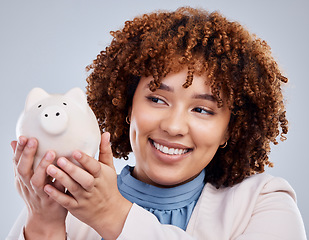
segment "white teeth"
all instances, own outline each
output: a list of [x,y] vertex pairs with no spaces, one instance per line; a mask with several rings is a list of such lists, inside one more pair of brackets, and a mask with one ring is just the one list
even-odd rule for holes
[[180,155],[185,153],[189,151],[186,149],[181,149],[169,148],[165,146],[159,144],[155,142],[153,142],[154,147],[160,151],[166,154],[173,155]]
[[163,151],[163,147],[164,149],[163,145],[160,145],[159,147],[158,145],[158,149],[161,151]]
[[175,149],[174,148],[170,148],[169,150],[168,148],[168,153],[172,155],[173,153],[174,155]]
[[165,147],[164,145],[162,152],[167,153],[169,153],[168,149],[169,150],[166,146]]

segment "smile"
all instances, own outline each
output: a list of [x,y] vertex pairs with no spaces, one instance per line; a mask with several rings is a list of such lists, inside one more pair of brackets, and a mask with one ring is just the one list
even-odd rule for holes
[[163,153],[171,155],[180,155],[185,154],[191,150],[192,149],[186,148],[188,149],[178,148],[170,148],[166,146],[159,144],[153,141],[151,141],[153,146],[158,150]]

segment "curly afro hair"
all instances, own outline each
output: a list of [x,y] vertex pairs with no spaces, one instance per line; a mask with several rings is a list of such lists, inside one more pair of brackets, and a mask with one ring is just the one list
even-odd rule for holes
[[155,91],[160,85],[161,79],[171,72],[177,72],[188,66],[187,78],[183,85],[186,89],[194,81],[193,74],[207,74],[207,82],[210,86],[219,107],[223,106],[223,101],[221,93],[225,96],[226,102],[232,113],[229,125],[229,138],[227,147],[219,148],[213,159],[206,168],[206,181],[211,183],[217,187],[234,185],[250,175],[263,172],[266,165],[273,166],[268,157],[270,150],[270,143],[277,144],[278,136],[283,142],[288,131],[288,122],[286,118],[281,85],[289,80],[282,74],[277,64],[271,55],[270,48],[266,42],[249,33],[245,28],[238,23],[229,21],[218,12],[210,13],[202,9],[183,7],[173,12],[159,11],[137,17],[130,21],[126,21],[123,29],[111,32],[113,39],[108,47],[98,55],[96,59],[87,68],[89,72],[87,90],[88,102],[96,115],[102,131],[107,131],[111,133],[111,147],[115,157],[127,159],[131,149],[129,138],[129,126],[126,121],[134,93],[141,76],[153,76],[149,89]]

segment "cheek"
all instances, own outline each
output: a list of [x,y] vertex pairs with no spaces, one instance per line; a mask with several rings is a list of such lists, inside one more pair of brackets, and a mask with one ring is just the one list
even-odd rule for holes
[[210,122],[206,123],[204,122],[202,123],[197,123],[192,127],[191,128],[191,135],[194,140],[195,144],[198,146],[202,146],[213,147],[218,148],[221,143],[222,139],[224,139],[226,130],[221,126],[219,126],[218,122]]
[[156,125],[156,120],[153,115],[151,111],[150,112],[148,111],[144,108],[139,108],[137,109],[133,109],[131,114],[130,133],[130,139],[132,143],[135,142],[140,141],[142,140],[138,138],[142,138],[146,136],[152,131],[155,129]]

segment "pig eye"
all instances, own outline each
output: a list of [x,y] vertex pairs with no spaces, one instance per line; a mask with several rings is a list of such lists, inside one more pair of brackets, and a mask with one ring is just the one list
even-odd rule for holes
[[67,106],[66,105],[68,104],[64,102],[63,101],[63,105]]
[[42,105],[40,105],[42,104],[38,105],[38,108],[41,108]]

